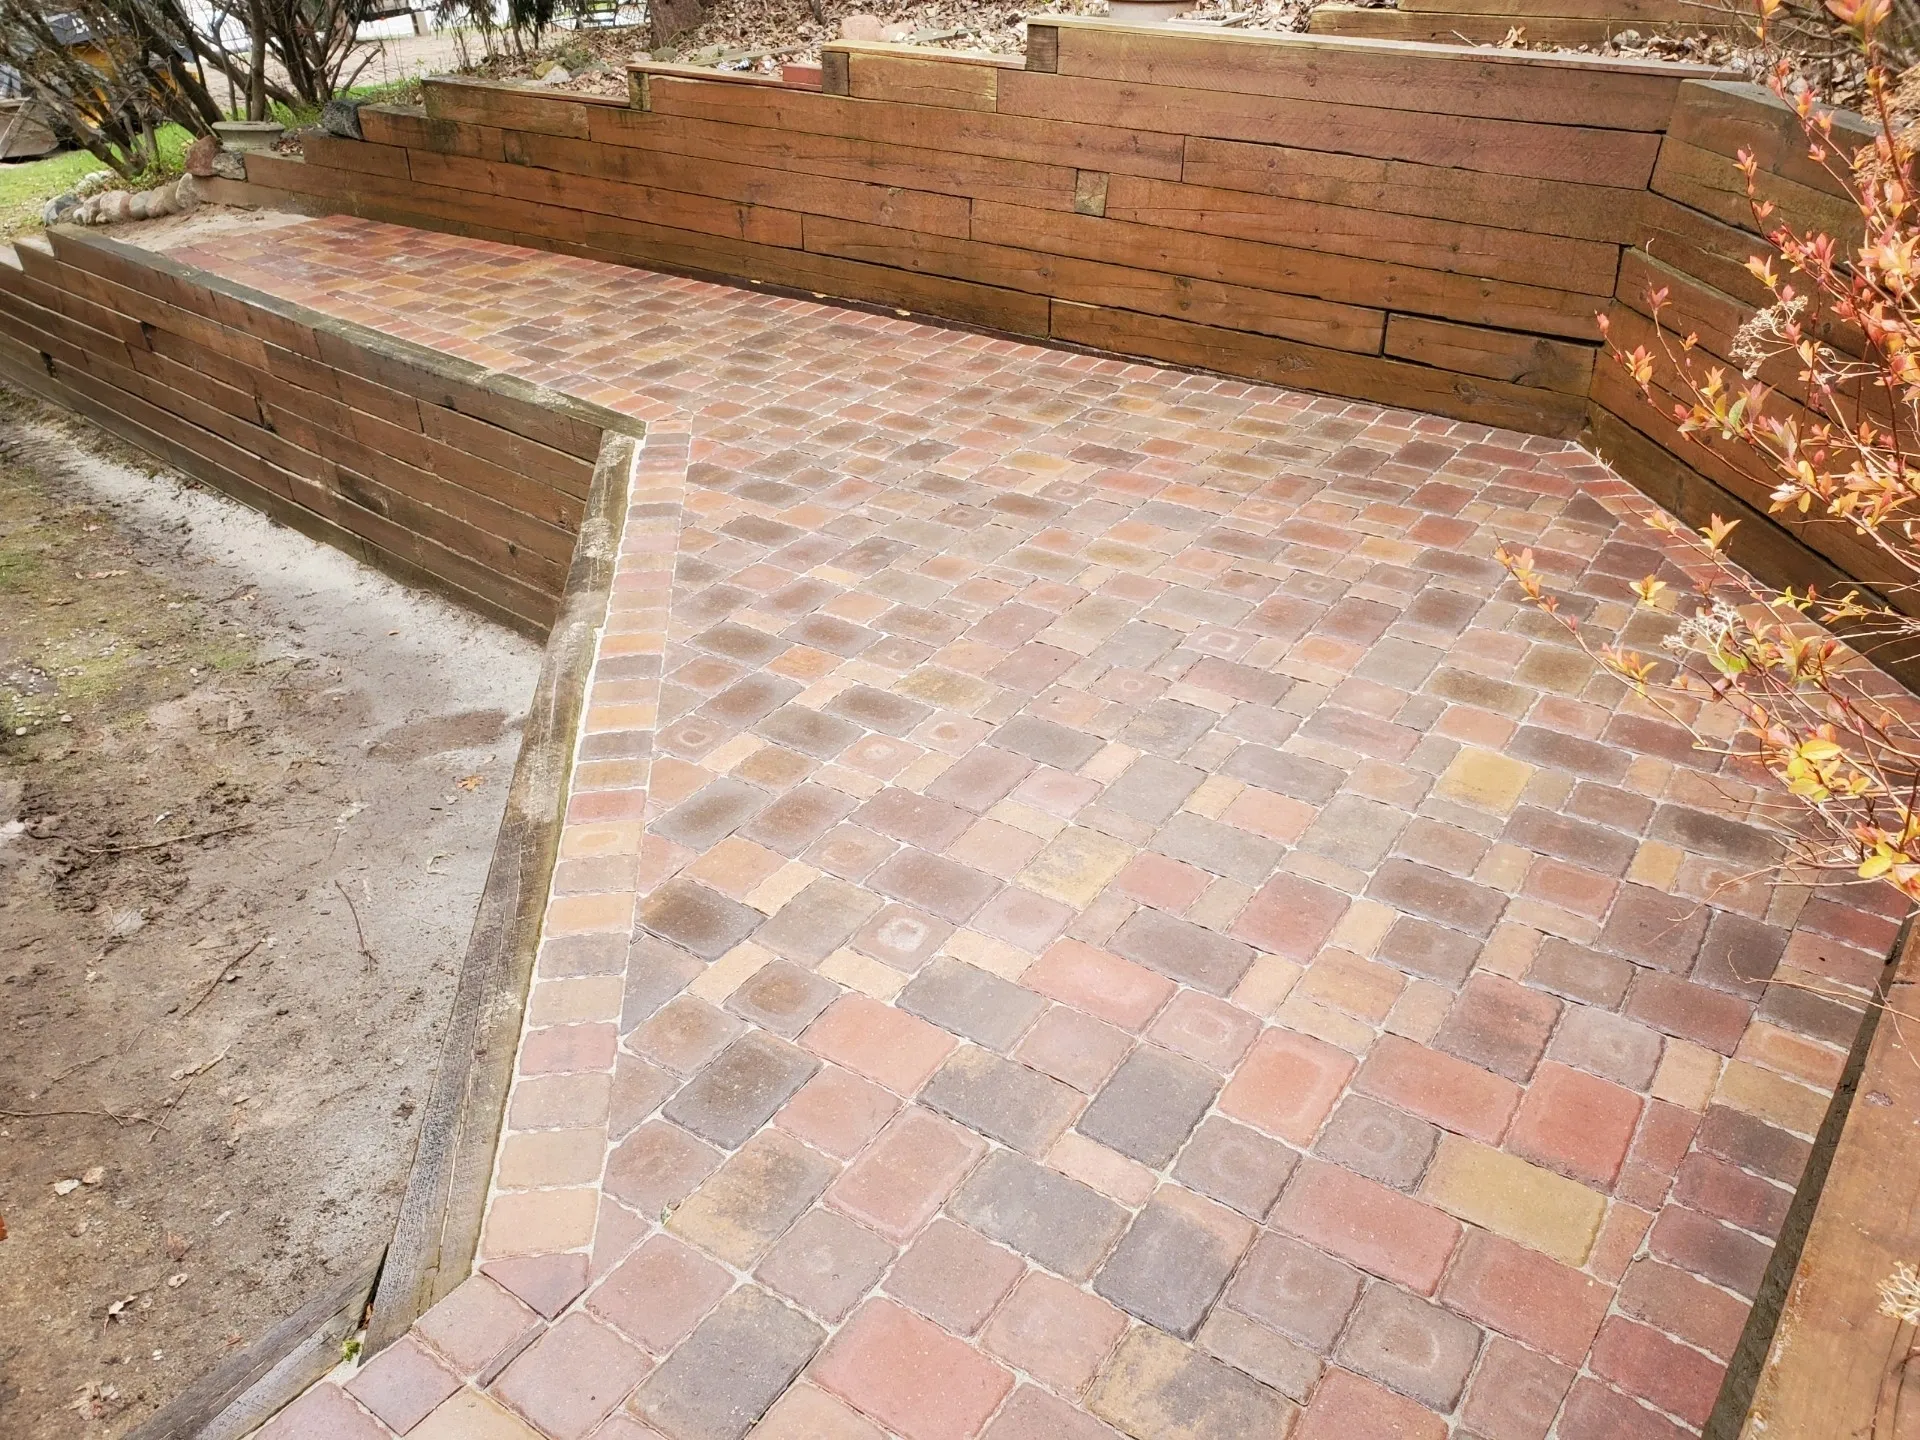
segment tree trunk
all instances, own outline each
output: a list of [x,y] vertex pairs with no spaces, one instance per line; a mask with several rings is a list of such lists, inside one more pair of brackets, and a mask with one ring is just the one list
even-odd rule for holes
[[251,121],[267,120],[266,78],[267,24],[264,0],[249,0],[250,60],[247,119]]

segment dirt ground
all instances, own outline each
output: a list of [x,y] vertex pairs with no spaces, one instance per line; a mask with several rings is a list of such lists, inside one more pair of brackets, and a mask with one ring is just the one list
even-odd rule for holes
[[540,654],[535,644],[391,582],[212,493],[148,474],[124,449],[0,392],[0,1024],[0,1317],[0,1433],[13,1440],[119,1435],[383,1243],[396,1213],[455,978],[488,862]]

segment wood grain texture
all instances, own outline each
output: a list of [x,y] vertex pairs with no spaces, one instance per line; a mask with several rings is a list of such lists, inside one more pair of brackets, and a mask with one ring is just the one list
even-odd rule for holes
[[1384,353],[1444,369],[1584,397],[1590,389],[1597,347],[1485,328],[1402,315],[1389,316],[1385,334]]
[[1331,104],[1377,106],[1416,112],[1655,132],[1665,129],[1678,85],[1686,78],[1712,76],[1711,68],[1623,63],[1581,56],[1489,55],[1448,45],[1350,43],[1318,36],[1183,31],[1172,27],[1150,30],[1075,17],[1051,16],[1030,23],[1030,35],[1043,28],[1053,32],[1057,73],[1157,86],[1233,92]]

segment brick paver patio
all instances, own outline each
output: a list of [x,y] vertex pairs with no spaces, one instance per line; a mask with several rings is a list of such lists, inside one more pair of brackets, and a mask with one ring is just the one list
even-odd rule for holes
[[1707,1417],[1858,1017],[1803,985],[1871,984],[1896,929],[1889,916],[1754,877],[1774,852],[1748,821],[1755,791],[1619,690],[1499,583],[1495,540],[1524,541],[1602,631],[1625,623],[1624,581],[1661,563],[1634,493],[1578,448],[1465,424],[1087,357],[563,257],[336,218],[203,242],[177,257],[244,283],[645,417],[650,423],[597,669],[477,1275],[359,1373],[314,1389],[268,1429],[275,1439],[369,1437],[800,1437],[1363,1437],[1618,1440],[1696,1433]]

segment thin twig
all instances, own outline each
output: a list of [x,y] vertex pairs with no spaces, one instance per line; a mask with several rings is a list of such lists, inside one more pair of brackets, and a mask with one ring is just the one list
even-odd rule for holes
[[154,1128],[149,1136],[149,1144],[163,1131],[168,1130],[167,1121],[200,1076],[211,1070],[224,1060],[231,1049],[230,1045],[213,1058],[194,1068],[186,1077],[180,1089],[162,1110],[160,1120],[154,1123]]
[[74,842],[74,848],[84,854],[91,855],[126,854],[159,848],[169,845],[207,838],[250,828],[253,821],[241,821],[234,824],[204,831],[188,833],[147,842],[99,847],[91,847]]
[[184,1020],[196,1011],[211,995],[232,970],[258,949],[263,942],[262,938],[256,940],[244,950],[224,963],[214,978],[187,1009],[183,1012],[180,1018]]
[[359,950],[366,962],[366,970],[370,973],[376,965],[376,958],[368,945],[359,914],[350,894],[336,876],[332,882],[347,904],[355,926],[358,938]]
[[156,1124],[150,1117],[138,1114],[124,1115],[101,1109],[60,1109],[31,1111],[0,1109],[0,1118],[34,1118],[79,1117],[107,1118],[123,1127],[137,1123]]

